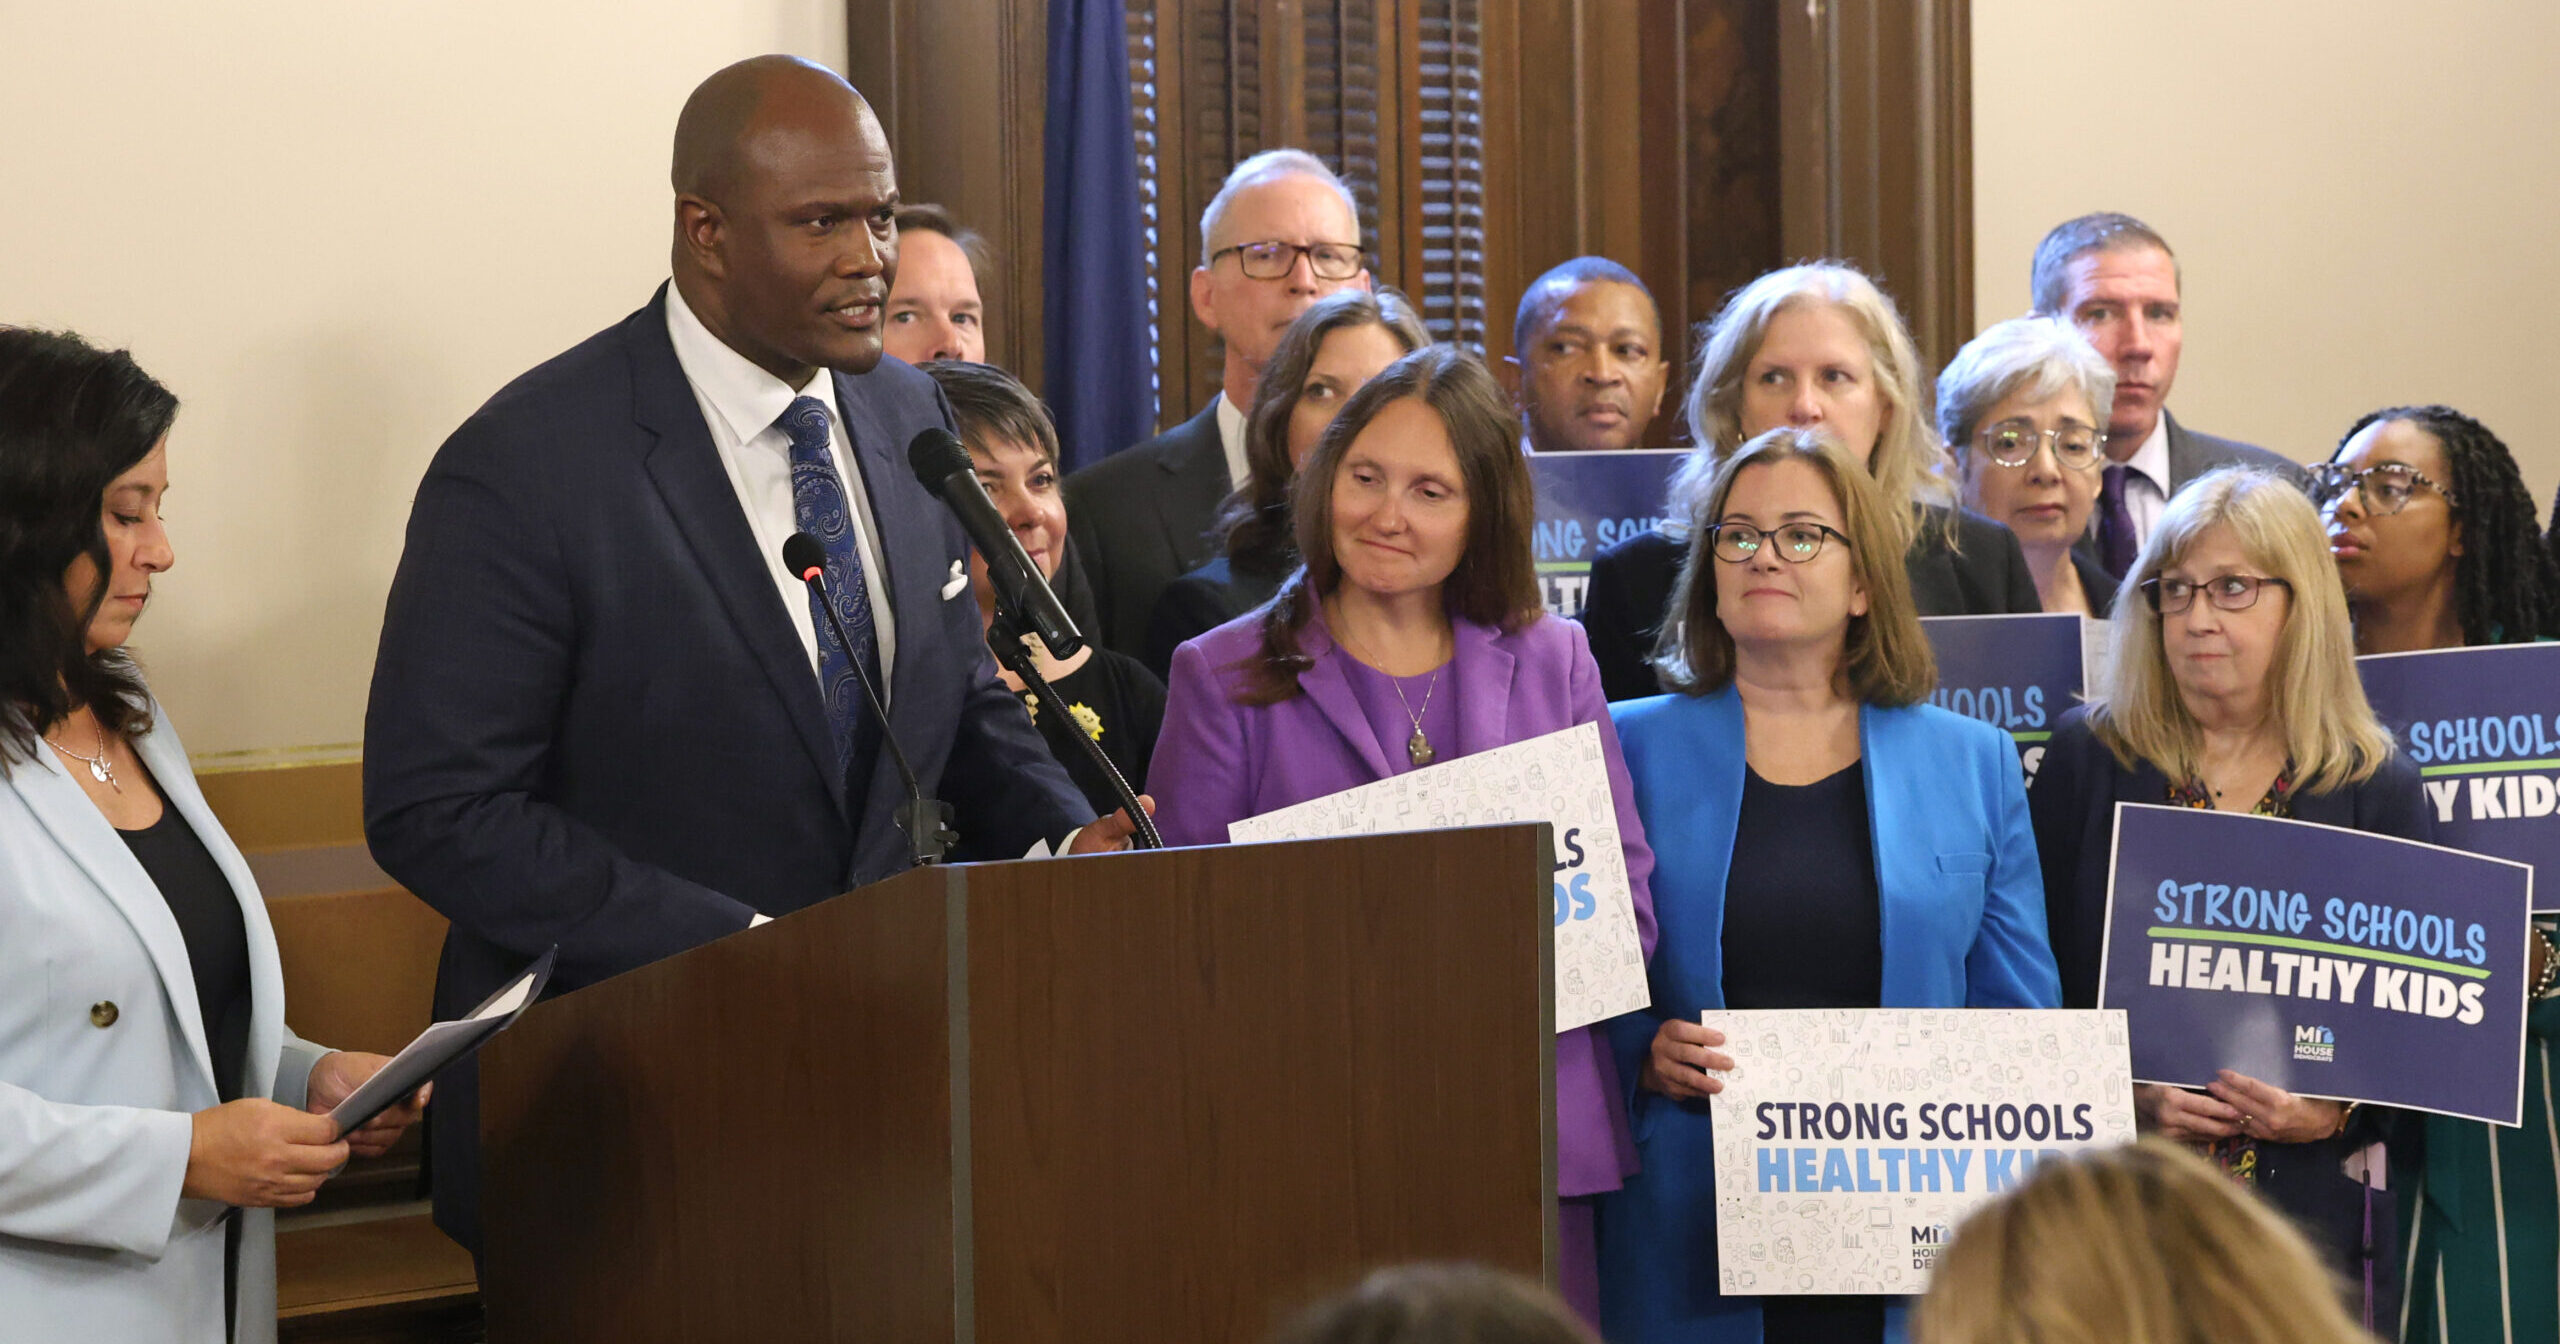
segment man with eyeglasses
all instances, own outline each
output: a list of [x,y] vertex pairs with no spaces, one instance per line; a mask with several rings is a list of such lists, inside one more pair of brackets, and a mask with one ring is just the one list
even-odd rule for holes
[[1209,560],[1208,534],[1223,499],[1248,480],[1244,430],[1261,372],[1289,325],[1319,299],[1342,289],[1370,287],[1355,204],[1347,187],[1322,161],[1297,149],[1259,153],[1236,166],[1202,215],[1202,263],[1191,275],[1189,292],[1194,314],[1219,335],[1224,357],[1220,394],[1183,424],[1070,476],[1065,485],[1073,546],[1090,578],[1102,644],[1133,656],[1144,656],[1149,617],[1165,584]]
[[2183,349],[2182,272],[2167,243],[2155,230],[2131,216],[2112,212],[2086,215],[2056,226],[2040,243],[2033,259],[2031,286],[2034,313],[2069,319],[2115,368],[2117,376],[2107,432],[2107,457],[2088,552],[2108,573],[2121,576],[2130,566],[2170,496],[2196,477],[2227,465],[2257,465],[2299,480],[2299,467],[2267,449],[2186,429],[2165,410]]

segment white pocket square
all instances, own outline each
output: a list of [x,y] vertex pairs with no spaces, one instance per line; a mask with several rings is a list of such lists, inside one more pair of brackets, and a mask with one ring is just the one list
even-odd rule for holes
[[951,564],[950,575],[940,591],[941,598],[945,600],[953,599],[968,588],[969,580],[965,571],[965,561],[955,559]]

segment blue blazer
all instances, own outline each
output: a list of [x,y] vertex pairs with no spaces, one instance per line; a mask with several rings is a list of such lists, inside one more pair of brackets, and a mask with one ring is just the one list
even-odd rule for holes
[[[505,387],[441,446],[419,488],[386,614],[367,718],[364,766],[368,842],[380,866],[452,922],[435,993],[439,1018],[466,1011],[550,944],[560,945],[552,988],[568,991],[742,929],[756,911],[779,916],[904,869],[908,845],[892,814],[905,793],[884,750],[858,808],[847,800],[815,675],[672,348],[663,292],[643,309]],[[878,532],[897,631],[887,724],[927,789],[954,806],[965,858],[1014,858],[1094,817],[995,671],[967,585],[943,591],[969,549],[955,517],[917,482],[904,457],[914,433],[953,422],[935,384],[903,362],[887,358],[870,374],[832,379]],[[476,1074],[465,1064],[440,1079],[429,1122],[438,1222],[462,1244],[477,1247]]]
[[[120,837],[49,750],[32,760],[0,763],[0,1338],[222,1344],[224,1205],[179,1197],[192,1143],[191,1114],[220,1100],[184,937],[162,894]],[[241,1094],[302,1106],[310,1068],[326,1051],[295,1038],[283,1024],[283,983],[275,941],[255,879],[200,795],[178,736],[155,705],[155,728],[133,743],[169,805],[197,834],[229,882],[245,921],[252,1005]],[[240,1344],[270,1344],[276,1336],[273,1210],[243,1210],[236,1337]]]
[[[2008,736],[1986,724],[1929,706],[1860,711],[1861,752],[1881,905],[1884,1005],[1898,1007],[2055,1007],[2061,1002],[2018,756]],[[1745,777],[1744,717],[1739,695],[1731,688],[1704,697],[1660,696],[1612,705],[1642,821],[1657,858],[1652,890],[1660,936],[1650,969],[1653,1006],[1608,1024],[1620,1078],[1635,1086],[1661,1021],[1723,1007],[1721,925]],[[1629,1108],[1642,1171],[1623,1190],[1600,1197],[1598,1211],[1604,1334],[1616,1344],[1761,1340],[1759,1299],[1719,1294],[1710,1106],[1637,1090]],[[1899,1337],[1903,1310],[1888,1307],[1888,1335]]]

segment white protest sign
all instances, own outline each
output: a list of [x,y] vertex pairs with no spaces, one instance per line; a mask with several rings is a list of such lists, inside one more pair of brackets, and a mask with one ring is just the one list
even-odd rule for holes
[[1588,724],[1444,762],[1231,824],[1230,839],[1241,844],[1467,826],[1544,822],[1553,824],[1555,837],[1554,910],[1555,1026],[1559,1033],[1648,1006],[1649,992],[1612,794],[1596,724]]
[[1721,1291],[1737,1295],[1922,1293],[1936,1258],[1965,1213],[2025,1178],[2038,1161],[2135,1139],[2126,1027],[2122,1012],[2096,1010],[1826,1009],[1706,1012],[1704,1025],[1724,1032],[1735,1067],[1712,1102]]

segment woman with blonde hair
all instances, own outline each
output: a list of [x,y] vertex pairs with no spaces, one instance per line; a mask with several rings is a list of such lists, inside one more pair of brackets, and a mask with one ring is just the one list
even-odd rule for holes
[[[2115,658],[2092,701],[2062,717],[2040,766],[2031,802],[2052,935],[2068,1007],[2093,1007],[2097,993],[2116,803],[2168,804],[2302,820],[2408,839],[2429,838],[2420,778],[2369,709],[2358,677],[2346,600],[2319,515],[2294,483],[2264,471],[2232,468],[2202,476],[2171,499],[2119,591],[2109,632]],[[2349,1160],[2379,1180],[2377,1117],[2226,1070],[2204,1093],[2153,1086],[2135,1090],[2144,1121],[2164,1135],[2211,1151],[2227,1170],[2295,1217],[2337,1270],[2363,1283],[2367,1324],[2392,1318],[2398,1297],[2391,1194],[2345,1172]]]
[[1659,936],[1649,966],[1652,1006],[1607,1024],[1617,1075],[1636,1085],[1629,1117],[1642,1173],[1599,1201],[1603,1332],[1619,1344],[1881,1340],[1903,1310],[1897,1298],[1726,1296],[1717,1271],[1713,1142],[1708,1103],[1731,1064],[1723,1036],[1698,1021],[1707,1008],[2054,1007],[2060,1000],[2016,749],[1998,728],[1927,705],[1936,669],[1910,600],[1899,508],[1850,452],[1810,429],[1777,428],[1733,452],[1690,518],[1690,545],[1657,661],[1678,692],[1612,706],[1643,827],[1659,858],[1651,886]]
[[2337,1303],[2336,1290],[2299,1234],[2281,1216],[2232,1187],[2207,1164],[2167,1142],[2154,1140],[2038,1164],[2027,1180],[1965,1219],[1933,1272],[1930,1289],[1917,1308],[1915,1337],[1925,1344],[2181,1344],[2208,1339],[2220,1344],[2371,1344]]
[[2043,604],[2018,539],[1998,523],[1957,507],[1948,454],[1934,432],[1920,360],[1896,307],[1868,276],[1841,262],[1823,261],[1773,271],[1738,290],[1700,334],[1700,349],[1684,410],[1695,448],[1671,480],[1664,511],[1672,529],[1638,535],[1595,556],[1583,618],[1611,700],[1650,695],[1661,689],[1648,659],[1687,546],[1678,530],[1726,457],[1744,442],[1781,426],[1815,430],[1835,440],[1872,475],[1888,506],[1888,522],[1906,566],[1914,610],[1921,616],[2038,612]]

